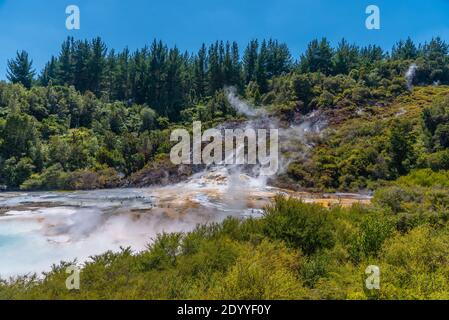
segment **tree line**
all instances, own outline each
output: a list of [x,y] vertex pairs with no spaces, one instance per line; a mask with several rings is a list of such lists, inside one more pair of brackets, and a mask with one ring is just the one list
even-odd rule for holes
[[183,52],[175,46],[170,48],[161,41],[154,40],[151,45],[132,52],[127,48],[120,52],[108,48],[100,38],[89,40],[76,40],[71,37],[63,42],[59,54],[51,58],[38,76],[33,68],[31,59],[26,51],[17,52],[17,57],[8,61],[7,78],[14,83],[20,83],[26,87],[55,85],[72,86],[82,93],[89,91],[102,99],[148,105],[160,115],[167,117],[171,120],[179,120],[180,111],[186,107],[195,105],[227,86],[235,86],[241,93],[249,85],[263,95],[270,90],[269,81],[275,77],[292,72],[309,73],[317,72],[329,76],[354,72],[368,73],[379,67],[379,61],[415,61],[418,66],[415,79],[415,84],[449,83],[449,71],[448,44],[440,38],[434,38],[428,43],[416,45],[410,38],[395,44],[390,53],[375,45],[360,47],[343,40],[334,48],[327,39],[315,39],[309,43],[305,52],[295,61],[287,45],[276,40],[251,40],[241,54],[237,42],[218,41],[208,46],[203,44],[196,54]]
[[[16,58],[9,60],[7,76],[11,83],[0,82],[0,184],[12,188],[39,189],[73,189],[115,186],[139,172],[147,166],[162,164],[160,172],[165,172],[167,163],[159,162],[170,150],[169,134],[173,127],[186,125],[196,120],[212,126],[224,121],[234,120],[236,113],[228,101],[224,87],[233,85],[243,98],[257,105],[270,106],[266,109],[287,123],[296,120],[296,115],[318,109],[335,110],[335,121],[351,118],[359,111],[373,114],[409,90],[404,76],[411,65],[416,66],[412,84],[449,84],[448,45],[438,37],[422,45],[415,45],[410,39],[398,42],[390,53],[377,46],[358,47],[343,40],[334,49],[326,39],[312,41],[305,52],[295,61],[286,45],[275,40],[251,41],[241,55],[237,42],[215,42],[209,46],[203,45],[196,54],[183,53],[175,47],[171,49],[161,41],[154,41],[151,46],[131,52],[127,49],[117,53],[107,48],[101,39],[79,41],[69,37],[63,44],[59,55],[52,57],[40,74],[34,70],[31,57],[25,52],[18,52]],[[368,180],[386,179],[390,180],[407,173],[416,165],[415,145],[410,139],[409,126],[399,126],[387,134],[389,127],[384,130],[372,129],[381,136],[378,149],[366,160],[366,147],[360,147],[349,163],[344,149],[329,148],[330,158],[326,152],[312,159],[308,165],[293,160],[287,174],[307,187],[352,189],[366,188]],[[447,146],[447,126],[434,124],[438,117],[446,120],[446,109],[425,116],[429,137]],[[447,168],[445,153],[437,153],[431,167]],[[425,89],[422,101],[430,100],[430,93]],[[429,148],[418,153],[438,152]]]

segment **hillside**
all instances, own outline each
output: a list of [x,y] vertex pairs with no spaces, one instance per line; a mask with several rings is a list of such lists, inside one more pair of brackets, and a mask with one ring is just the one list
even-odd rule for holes
[[[416,87],[394,99],[391,103],[357,111],[341,109],[328,112],[329,126],[320,139],[316,139],[316,145],[307,158],[291,164],[286,175],[280,178],[283,183],[293,186],[297,184],[308,189],[320,191],[347,191],[374,190],[380,185],[384,185],[386,181],[393,180],[415,168],[436,167],[446,169],[443,164],[430,163],[439,153],[428,152],[425,148],[426,142],[426,129],[423,123],[423,111],[435,101],[444,99],[449,93],[449,86],[430,86],[426,87]],[[396,153],[403,152],[399,160],[394,159]],[[401,139],[399,146],[395,146],[395,138]],[[396,147],[407,148],[409,150],[395,150]]]
[[[250,105],[265,108],[287,128],[313,112],[320,112],[337,132],[312,143],[320,145],[305,159],[299,159],[303,155],[301,145],[286,156],[293,162],[287,172],[293,181],[292,188],[309,188],[317,190],[348,190],[373,189],[370,185],[378,180],[392,180],[421,165],[411,159],[393,158],[413,156],[393,154],[409,151],[388,149],[387,133],[376,136],[380,122],[370,121],[386,110],[395,110],[396,106],[430,103],[436,90],[443,90],[449,82],[448,45],[438,37],[418,46],[410,40],[398,42],[390,53],[377,46],[358,47],[343,40],[334,48],[324,39],[311,41],[305,52],[296,61],[285,44],[272,39],[249,42],[241,58],[238,43],[218,41],[208,47],[204,45],[194,54],[183,53],[156,40],[148,47],[131,52],[126,49],[120,53],[109,49],[101,39],[79,40],[69,38],[62,44],[60,54],[52,58],[37,77],[27,52],[18,52],[16,57],[9,61],[9,83],[0,83],[0,185],[11,190],[91,189],[133,185],[133,177],[139,177],[135,185],[144,185],[145,176],[138,172],[146,167],[155,172],[155,165],[173,171],[166,159],[173,144],[169,139],[172,129],[182,127],[190,129],[193,121],[202,121],[204,127],[212,127],[224,122],[245,119],[229,101],[226,89],[232,86],[239,97]],[[398,121],[396,132],[410,130],[402,121]],[[367,137],[375,143],[361,155]],[[407,92],[414,85],[428,86],[411,94]],[[160,183],[164,174],[155,174],[153,183]],[[178,181],[175,171],[169,181]],[[195,167],[179,174],[183,177]]]

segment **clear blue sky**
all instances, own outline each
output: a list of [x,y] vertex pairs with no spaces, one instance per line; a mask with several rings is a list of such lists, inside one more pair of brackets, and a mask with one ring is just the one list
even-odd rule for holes
[[[150,43],[153,38],[162,39],[170,45],[176,44],[182,50],[196,51],[202,42],[210,43],[215,40],[237,40],[242,47],[252,38],[264,38],[272,37],[288,43],[296,59],[312,38],[325,36],[334,44],[343,37],[360,45],[375,43],[389,50],[396,40],[410,36],[416,41],[422,42],[428,40],[433,36],[439,36],[449,41],[449,0],[307,0],[117,0],[0,0],[0,79],[5,79],[6,60],[15,55],[16,50],[27,50],[33,59],[36,69],[40,70],[50,56],[58,53],[62,41],[69,35],[78,38],[91,38],[100,35],[109,46],[119,50],[128,45],[132,50]],[[81,30],[69,31],[65,28],[65,7],[71,4],[78,5],[81,11]],[[379,5],[381,12],[381,30],[366,30],[365,25],[365,8],[371,4]]]

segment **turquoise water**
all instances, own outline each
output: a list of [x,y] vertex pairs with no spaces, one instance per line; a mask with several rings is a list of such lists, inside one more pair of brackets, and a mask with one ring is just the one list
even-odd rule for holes
[[11,247],[20,245],[24,240],[24,238],[17,235],[4,235],[0,234],[0,250]]
[[[108,190],[73,192],[11,193],[0,193],[0,207],[7,207],[9,211],[0,216],[0,278],[48,271],[53,264],[58,264],[62,261],[70,262],[76,259],[82,262],[88,260],[90,256],[130,246],[135,251],[142,250],[158,233],[186,231],[192,230],[200,223],[221,221],[226,215],[225,211],[221,216],[216,210],[202,211],[196,207],[190,211],[154,208],[156,203],[151,189],[116,189]],[[174,192],[168,192],[167,208],[173,206],[172,194],[179,195],[179,189],[175,187]],[[164,190],[158,194],[160,199],[164,197]],[[196,199],[192,194],[192,201],[202,201]],[[178,205],[183,209],[184,201]],[[185,202],[190,203],[187,196]],[[190,188],[185,189],[190,192]]]

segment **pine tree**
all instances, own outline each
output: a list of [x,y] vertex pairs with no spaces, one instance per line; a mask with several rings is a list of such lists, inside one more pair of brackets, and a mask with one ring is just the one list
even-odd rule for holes
[[268,90],[268,73],[267,68],[269,56],[266,40],[263,40],[261,46],[256,65],[256,81],[259,87],[260,93],[266,93]]
[[134,103],[143,104],[149,101],[148,97],[153,98],[148,91],[148,68],[147,61],[148,49],[144,47],[144,49],[136,51],[133,55],[131,59],[130,68],[130,86],[131,96]]
[[89,67],[89,63],[91,56],[91,48],[89,43],[86,39],[85,41],[78,41],[74,43],[73,54],[73,63],[75,67],[73,70],[73,83],[76,89],[82,92],[84,92],[89,89],[90,80],[92,76],[91,71]]
[[418,50],[414,43],[413,42],[410,37],[405,41],[405,42],[401,40],[396,44],[393,47],[391,55],[392,59],[399,60],[403,60],[414,59],[416,58],[418,54]]
[[355,68],[358,62],[359,55],[359,51],[358,47],[354,45],[350,45],[345,39],[342,39],[338,46],[334,55],[332,59],[333,65],[333,74],[347,74],[354,68]]
[[185,102],[184,95],[184,81],[183,58],[176,46],[174,49],[171,49],[168,55],[167,64],[166,71],[167,69],[165,85],[164,91],[166,103],[165,101],[164,105],[165,107],[161,115],[168,117],[169,119],[176,120]]
[[16,58],[14,59],[8,60],[7,65],[7,79],[13,83],[20,83],[27,88],[31,88],[35,71],[32,67],[32,60],[30,60],[27,52],[23,51],[16,53]]
[[234,41],[232,44],[231,53],[231,58],[232,72],[231,79],[230,81],[232,85],[240,89],[244,88],[243,87],[242,82],[242,74],[240,58],[239,52],[239,48],[237,42]]
[[112,96],[114,100],[118,100],[123,101],[129,99],[131,94],[130,91],[131,86],[130,75],[130,53],[128,48],[125,48],[122,52],[118,54],[115,60],[115,74],[112,75],[113,81],[112,85],[114,89],[113,90]]
[[[165,114],[166,110],[163,110],[167,101],[167,96],[165,91],[165,83],[167,70],[166,69],[167,66],[168,50],[167,46],[161,41],[154,40],[151,47],[149,56],[147,60],[149,60],[148,71],[148,77],[146,86],[148,87],[147,104],[152,107],[154,107],[157,112]],[[141,68],[146,69],[145,65]]]
[[197,99],[201,99],[205,97],[207,88],[207,63],[208,65],[207,58],[206,45],[203,43],[198,53],[194,59],[194,87],[195,94]]
[[51,84],[55,85],[58,84],[58,63],[57,59],[53,56],[52,56],[50,61],[46,64],[39,78],[39,84],[43,86],[47,86]]
[[91,51],[90,56],[88,62],[89,85],[89,90],[99,96],[102,90],[104,82],[106,62],[107,50],[106,46],[103,41],[99,38],[95,38],[91,43]]
[[63,42],[60,53],[59,58],[58,81],[59,84],[64,85],[74,85],[74,74],[75,68],[74,59],[73,55],[74,55],[73,49],[74,45],[74,41],[73,37],[69,38]]
[[427,81],[431,83],[437,83],[441,82],[446,83],[449,81],[449,59],[448,55],[449,51],[449,45],[443,40],[439,37],[432,39],[429,43],[424,45],[423,50],[423,56],[426,62],[424,68],[420,68],[417,76],[418,80],[424,76]]
[[229,85],[231,84],[232,70],[232,62],[230,48],[230,43],[226,42],[225,52],[224,56],[223,67],[223,79],[224,85],[228,86]]
[[360,61],[362,65],[366,65],[375,63],[377,61],[384,59],[386,55],[383,50],[380,46],[373,45],[369,45],[360,49]]
[[105,67],[104,78],[104,82],[103,87],[108,100],[110,101],[114,100],[115,95],[116,91],[116,84],[118,65],[118,58],[116,57],[115,50],[111,49],[108,54],[106,58]]
[[268,42],[268,48],[267,71],[269,78],[281,75],[281,74],[289,72],[291,70],[292,62],[292,58],[289,49],[285,43],[280,44],[277,40],[270,39]]
[[221,58],[221,53],[220,44],[217,42],[209,47],[208,82],[208,91],[209,95],[213,95],[217,90],[222,89],[223,85],[223,80]]
[[256,40],[252,40],[248,45],[245,50],[244,54],[243,61],[244,76],[245,84],[247,84],[251,81],[257,80],[256,79],[256,69],[258,54],[258,41]]
[[427,59],[430,60],[437,60],[441,59],[447,55],[449,50],[449,45],[439,37],[435,37],[437,38],[432,38],[432,40],[427,44],[425,44],[424,49],[424,53]]
[[319,41],[316,39],[310,42],[307,49],[305,54],[301,56],[300,63],[300,68],[302,72],[320,72],[326,75],[329,75],[332,68],[332,64],[331,60],[333,55],[333,51],[329,43],[325,37]]

